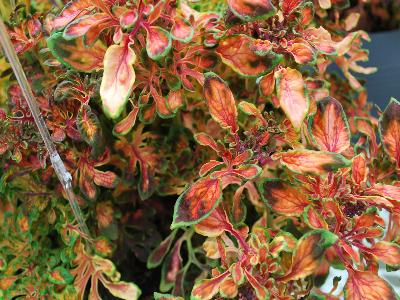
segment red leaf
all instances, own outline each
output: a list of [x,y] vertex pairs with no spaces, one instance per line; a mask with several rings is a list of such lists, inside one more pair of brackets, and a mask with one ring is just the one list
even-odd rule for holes
[[345,299],[350,300],[374,300],[378,299],[393,300],[397,299],[396,295],[389,283],[388,283],[376,274],[369,271],[348,270],[349,276],[346,284],[345,291]]
[[192,26],[184,19],[180,17],[176,16],[174,19],[174,21],[173,25],[171,29],[171,35],[173,39],[185,43],[189,42],[192,38],[194,33],[194,30]]
[[273,158],[281,158],[281,163],[287,167],[292,171],[298,173],[303,173],[322,174],[330,171],[334,171],[341,168],[349,166],[351,162],[341,155],[336,153],[326,152],[322,151],[304,150],[292,150],[286,152],[275,154],[274,153]]
[[330,232],[325,230],[320,229],[318,230],[314,230],[305,234],[298,242],[295,250],[292,257],[292,261],[291,268],[288,273],[278,280],[286,282],[292,280],[297,280],[303,278],[312,274],[316,271],[319,266],[320,261],[324,254],[325,249],[329,247],[335,243],[338,237],[334,234]]
[[305,193],[299,192],[299,190],[289,184],[284,183],[281,179],[268,179],[263,182],[259,184],[260,192],[263,198],[271,207],[275,211],[281,214],[289,216],[300,216],[304,210],[310,203]]
[[306,116],[308,112],[309,106],[309,101],[305,94],[305,85],[301,73],[295,69],[287,68],[283,68],[278,71],[275,74],[277,90],[277,93],[282,110],[283,110],[295,129],[299,130],[302,125],[303,121]]
[[[78,37],[85,35],[92,27],[96,27],[100,24],[108,22],[111,19],[109,15],[105,13],[96,13],[98,14],[90,15],[86,15],[82,17],[81,17],[68,25],[65,29],[63,33],[63,37],[68,40],[77,38]],[[104,27],[103,30],[105,29]]]
[[341,153],[350,147],[350,129],[345,114],[341,105],[337,100],[331,97],[327,97],[317,103],[317,112],[309,119],[309,126],[312,138],[320,150]]
[[245,35],[233,35],[222,39],[216,49],[217,54],[221,57],[222,61],[233,69],[233,70],[242,75],[256,77],[270,72],[279,62],[282,58],[282,55],[277,55],[272,51],[262,57],[258,56],[249,47],[254,43],[253,39]]
[[304,214],[304,219],[308,226],[314,229],[327,229],[328,231],[328,225],[324,218],[322,216],[314,207],[310,206],[309,206],[305,209]]
[[183,226],[186,226],[198,223],[209,215],[218,204],[222,196],[222,192],[221,181],[218,179],[203,178],[195,183],[179,197],[175,205],[174,211],[173,222],[171,226],[172,229]]
[[251,165],[245,165],[233,170],[229,172],[229,174],[233,174],[247,180],[251,180],[255,178],[260,174],[262,170],[259,166],[253,164]]
[[269,293],[267,289],[257,281],[257,279],[246,269],[244,269],[245,275],[248,281],[255,291],[258,299],[269,299]]
[[[300,24],[304,26],[310,24],[311,21],[314,20],[314,7],[312,2],[305,2],[300,8],[299,15],[300,13]],[[289,0],[284,0],[287,1],[291,1]],[[298,0],[293,0],[296,1]]]
[[147,260],[147,268],[151,269],[156,267],[161,264],[162,261],[168,252],[175,238],[175,237],[177,230],[173,230],[170,235],[161,242],[157,247],[157,248],[152,251]]
[[128,29],[133,27],[136,23],[138,19],[138,12],[135,10],[129,10],[127,11],[121,15],[120,20],[120,24],[124,29]]
[[104,60],[104,71],[100,89],[100,93],[103,105],[103,109],[107,116],[113,118],[117,118],[121,113],[130,95],[135,79],[135,72],[133,66],[136,60],[136,54],[131,48],[129,43],[126,41],[118,45],[113,45],[108,48]]
[[109,188],[113,188],[116,186],[118,178],[116,174],[110,171],[103,172],[96,169],[94,171],[94,181],[96,185],[105,187]]
[[154,178],[154,168],[145,160],[140,160],[139,162],[140,170],[139,191],[139,195],[142,200],[148,199],[153,193],[155,189]]
[[303,1],[301,0],[282,0],[284,1],[280,1],[280,5],[283,13],[284,15],[288,15],[292,13]]
[[91,10],[88,9],[94,6],[94,4],[92,1],[88,0],[82,0],[76,1],[70,0],[65,6],[61,13],[56,17],[49,21],[50,26],[50,30],[58,30],[64,27],[72,21],[77,17],[87,13]]
[[146,43],[146,48],[148,56],[153,60],[157,60],[163,57],[167,54],[171,47],[172,42],[170,34],[162,28],[157,26],[149,26],[145,28],[147,32]]
[[234,14],[241,19],[245,21],[250,21],[256,19],[266,19],[275,14],[276,8],[272,4],[270,0],[228,0],[229,7]]
[[381,137],[382,143],[385,151],[393,161],[397,162],[397,168],[400,169],[400,104],[396,99],[392,98],[389,104],[381,116],[379,122],[379,126]]
[[183,240],[177,240],[174,245],[164,262],[162,268],[160,287],[160,290],[165,291],[170,290],[179,280],[180,275],[182,271],[183,260],[180,253]]
[[223,162],[218,161],[212,160],[202,165],[200,169],[199,174],[201,177],[205,175],[210,171],[218,166],[225,164]]
[[253,151],[251,150],[247,150],[243,152],[236,156],[232,162],[232,165],[235,166],[240,165],[244,163],[245,163],[251,159],[253,155]]
[[211,148],[215,151],[217,152],[219,150],[219,146],[218,145],[213,138],[208,135],[205,133],[198,133],[197,135],[196,133],[194,137],[198,143],[203,146],[207,146]]
[[137,115],[139,111],[139,107],[134,107],[129,113],[126,117],[116,124],[114,125],[113,132],[114,135],[119,136],[126,135],[134,126],[136,122]]
[[237,132],[238,128],[237,121],[237,111],[235,101],[232,93],[227,84],[223,80],[213,73],[207,73],[204,85],[204,95],[212,117],[222,127],[226,129],[229,128],[232,134]]

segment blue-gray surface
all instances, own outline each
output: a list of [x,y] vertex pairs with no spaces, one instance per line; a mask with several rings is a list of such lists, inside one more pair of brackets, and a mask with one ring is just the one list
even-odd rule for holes
[[368,43],[364,43],[364,47],[370,51],[370,60],[365,65],[378,67],[378,71],[373,74],[365,76],[367,81],[366,86],[368,93],[368,97],[369,101],[375,103],[383,110],[388,103],[391,97],[393,97],[400,101],[400,30],[385,32],[370,34],[372,42]]

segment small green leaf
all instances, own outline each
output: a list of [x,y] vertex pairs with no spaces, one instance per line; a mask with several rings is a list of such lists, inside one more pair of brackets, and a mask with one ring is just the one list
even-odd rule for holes
[[49,273],[48,272],[48,277],[49,281],[55,284],[65,285],[68,284],[72,283],[74,278],[72,274],[66,269],[63,267],[56,267],[54,270]]

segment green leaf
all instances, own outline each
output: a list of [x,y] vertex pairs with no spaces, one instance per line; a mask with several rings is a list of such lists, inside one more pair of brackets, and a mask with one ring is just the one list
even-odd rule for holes
[[54,269],[49,274],[48,272],[48,277],[49,281],[55,284],[66,285],[72,283],[74,279],[73,275],[66,269],[63,267],[57,267]]

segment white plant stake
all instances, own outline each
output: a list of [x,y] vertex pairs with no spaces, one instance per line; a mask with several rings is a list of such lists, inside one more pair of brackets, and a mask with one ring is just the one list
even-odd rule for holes
[[47,127],[40,112],[25,74],[10,39],[4,23],[0,17],[0,43],[9,62],[12,68],[26,100],[44,143],[49,154],[52,165],[65,191],[76,220],[82,233],[86,236],[85,238],[90,240],[90,234],[75,196],[72,186],[72,176],[67,170],[52,141]]

